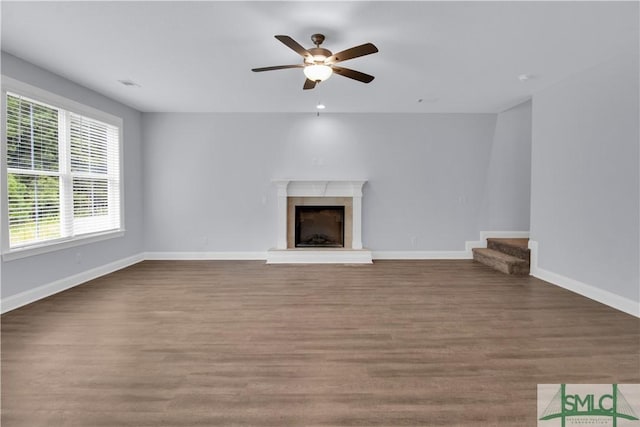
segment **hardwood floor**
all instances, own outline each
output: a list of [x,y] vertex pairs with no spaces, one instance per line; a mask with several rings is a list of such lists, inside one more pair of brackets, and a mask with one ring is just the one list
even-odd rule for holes
[[640,320],[531,277],[509,277],[471,261],[381,261],[365,266],[307,265],[265,265],[261,262],[195,261],[146,261],[2,316],[2,426],[119,426],[536,426],[536,383],[640,383]]

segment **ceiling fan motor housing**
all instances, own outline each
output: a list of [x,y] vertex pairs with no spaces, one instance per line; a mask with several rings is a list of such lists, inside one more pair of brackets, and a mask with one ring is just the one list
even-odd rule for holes
[[314,48],[307,49],[307,51],[314,57],[314,61],[305,60],[305,62],[310,63],[324,63],[324,60],[318,61],[318,56],[324,57],[324,59],[329,58],[332,54],[332,52],[326,49],[318,47]]

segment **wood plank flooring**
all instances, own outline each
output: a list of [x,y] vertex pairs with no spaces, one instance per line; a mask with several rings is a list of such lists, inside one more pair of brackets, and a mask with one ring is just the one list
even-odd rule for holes
[[531,277],[509,277],[471,261],[381,261],[365,266],[315,265],[271,265],[250,261],[146,261],[2,316],[2,427],[77,426],[168,426],[536,426],[536,383],[640,383],[640,320]]

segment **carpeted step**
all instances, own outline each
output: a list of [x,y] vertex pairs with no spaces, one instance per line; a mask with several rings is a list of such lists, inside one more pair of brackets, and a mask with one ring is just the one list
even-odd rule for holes
[[530,262],[530,251],[528,248],[528,238],[487,238],[487,248],[495,250],[521,259]]
[[473,248],[473,259],[476,261],[486,265],[506,274],[517,275],[529,275],[529,262],[520,258],[489,248]]

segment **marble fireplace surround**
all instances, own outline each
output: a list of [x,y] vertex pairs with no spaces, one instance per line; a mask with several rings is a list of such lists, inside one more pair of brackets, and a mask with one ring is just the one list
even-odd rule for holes
[[[276,247],[267,252],[267,263],[372,263],[372,252],[362,247],[362,188],[367,180],[295,180],[279,179],[273,181],[277,188],[277,238]],[[345,206],[345,248],[295,248],[294,241],[294,214],[296,205],[309,206],[327,205],[340,206]]]

